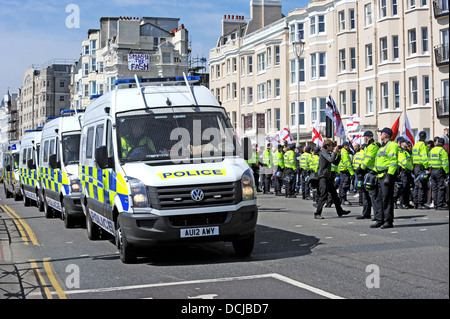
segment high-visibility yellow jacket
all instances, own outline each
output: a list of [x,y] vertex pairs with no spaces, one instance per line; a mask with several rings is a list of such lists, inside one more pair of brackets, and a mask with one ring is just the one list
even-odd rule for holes
[[353,172],[352,164],[349,153],[348,152],[344,147],[341,151],[341,159],[338,166],[338,170],[339,172],[343,172],[347,171],[352,175],[354,175],[354,170]]
[[420,141],[416,143],[412,149],[412,157],[413,165],[417,165],[419,164],[423,165],[425,169],[429,168],[428,158],[429,154],[429,150],[424,141]]
[[399,148],[398,159],[398,164],[401,168],[406,169],[412,171],[413,169],[412,158],[408,151]]
[[273,165],[275,166],[279,166],[282,170],[284,167],[284,158],[283,153],[277,150],[273,155]]
[[443,147],[439,146],[435,146],[437,147],[432,148],[429,155],[429,166],[432,168],[443,168],[444,171],[447,175],[449,172],[449,167],[448,154]]
[[379,149],[378,145],[373,141],[366,147],[365,146],[363,157],[360,165],[361,169],[365,170],[367,169],[374,170],[375,163],[375,159]]
[[140,140],[138,145],[134,145],[129,139],[125,137],[121,137],[122,157],[127,157],[128,152],[132,149],[140,146],[144,146],[148,147],[152,151],[156,152],[156,148],[153,142],[150,138],[146,137],[145,137]]
[[375,163],[375,171],[379,173],[377,176],[379,178],[383,177],[385,172],[391,175],[394,175],[398,167],[398,144],[392,141],[389,141],[381,147],[378,152],[376,156]]
[[247,159],[247,163],[249,164],[249,166],[258,164],[259,160],[259,155],[257,151],[255,151],[252,153],[252,157],[248,160]]
[[290,168],[294,170],[296,170],[295,157],[295,152],[292,150],[288,150],[284,155],[284,162],[285,168]]
[[300,163],[300,168],[304,170],[310,170],[311,158],[312,154],[307,152],[305,152],[300,156],[299,165]]
[[266,165],[270,168],[272,165],[271,161],[272,163],[271,157],[271,153],[269,149],[267,149],[263,152],[262,157],[262,163]]
[[354,156],[353,159],[353,169],[354,171],[359,168],[363,158],[364,154],[364,150],[360,149]]
[[310,170],[315,171],[313,172],[318,172],[319,166],[319,155],[315,154],[317,155],[312,155],[312,158],[310,166]]

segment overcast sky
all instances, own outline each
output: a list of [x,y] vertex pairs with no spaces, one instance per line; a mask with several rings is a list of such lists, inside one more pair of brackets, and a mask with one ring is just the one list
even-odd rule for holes
[[[16,93],[22,82],[24,71],[34,64],[39,65],[55,58],[78,59],[81,51],[81,41],[86,38],[88,29],[100,29],[99,21],[101,17],[163,17],[180,18],[180,23],[188,29],[190,37],[193,57],[203,57],[209,58],[209,50],[214,47],[221,32],[221,22],[224,14],[241,15],[249,20],[250,14],[250,0],[212,0],[208,1],[194,0],[163,1],[159,0],[97,0],[93,1],[77,0],[0,0],[0,39],[1,43],[0,64],[0,96],[4,95],[9,88],[11,93]],[[79,8],[80,18],[79,28],[68,28],[65,21],[73,11],[66,12],[66,8],[73,3]],[[309,0],[283,0],[282,12],[286,15],[293,9],[306,7]]]

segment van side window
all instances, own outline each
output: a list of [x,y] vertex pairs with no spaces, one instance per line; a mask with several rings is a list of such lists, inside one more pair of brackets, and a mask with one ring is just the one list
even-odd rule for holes
[[24,148],[22,154],[22,164],[26,164],[26,159],[27,149]]
[[113,147],[112,130],[112,126],[111,121],[108,121],[107,124],[107,138],[106,142],[107,148],[108,157],[113,157]]
[[49,156],[50,155],[56,154],[55,153],[55,140],[54,139],[50,140]]
[[[37,162],[37,164],[35,160],[34,159],[33,164],[35,164],[39,165],[40,163],[39,164],[40,159],[39,158],[40,150],[40,146],[39,144],[36,148],[37,160],[36,158]],[[33,159],[34,157],[34,152],[33,154]]]
[[27,153],[27,163],[28,161],[28,160],[32,159],[32,148],[28,148]]
[[45,141],[44,145],[43,156],[43,162],[46,163],[48,162],[48,155],[49,145],[49,141],[47,141],[49,140]]
[[99,146],[102,146],[102,141],[104,125],[102,124],[100,125],[98,125],[96,129],[95,146],[96,150]]
[[94,127],[90,127],[92,128],[89,128],[87,133],[86,150],[86,158],[92,159],[93,150],[92,149],[93,145],[94,131]]

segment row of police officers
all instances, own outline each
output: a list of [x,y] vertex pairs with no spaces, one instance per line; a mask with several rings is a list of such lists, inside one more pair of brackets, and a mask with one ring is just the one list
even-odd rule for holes
[[[351,205],[346,195],[355,179],[360,199],[360,203],[363,207],[362,213],[357,219],[372,219],[376,222],[370,226],[374,228],[392,228],[394,220],[394,204],[398,198],[402,209],[413,208],[409,205],[412,186],[413,192],[414,209],[426,209],[428,186],[432,189],[435,210],[448,210],[446,203],[446,193],[449,171],[448,154],[443,147],[445,142],[442,138],[438,139],[435,147],[429,150],[425,143],[426,133],[420,131],[418,141],[410,151],[408,147],[408,141],[401,137],[396,141],[392,141],[393,131],[389,128],[380,129],[381,143],[375,143],[373,131],[364,132],[364,143],[361,149],[356,149],[352,159],[351,154],[350,143],[344,142],[342,146],[336,146],[330,141],[325,141],[323,149],[306,146],[302,155],[291,145],[278,145],[277,149],[272,155],[271,144],[267,144],[260,161],[256,145],[254,145],[252,158],[247,161],[254,173],[255,180],[259,182],[259,174],[262,174],[264,193],[270,194],[270,184],[272,179],[276,196],[281,194],[283,182],[286,190],[284,195],[289,198],[295,198],[297,177],[301,187],[303,199],[310,199],[312,187],[314,196],[317,201],[315,218],[322,219],[321,212],[325,202],[329,208],[333,201],[339,217],[351,212],[342,209],[342,205]],[[335,189],[336,181],[339,187],[339,196]]]

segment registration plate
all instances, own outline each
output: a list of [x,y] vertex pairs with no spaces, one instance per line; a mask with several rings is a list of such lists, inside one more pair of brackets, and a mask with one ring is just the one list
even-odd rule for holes
[[182,229],[180,230],[180,234],[181,238],[197,237],[212,236],[219,235],[219,228],[218,226],[216,227],[212,227],[194,228]]

